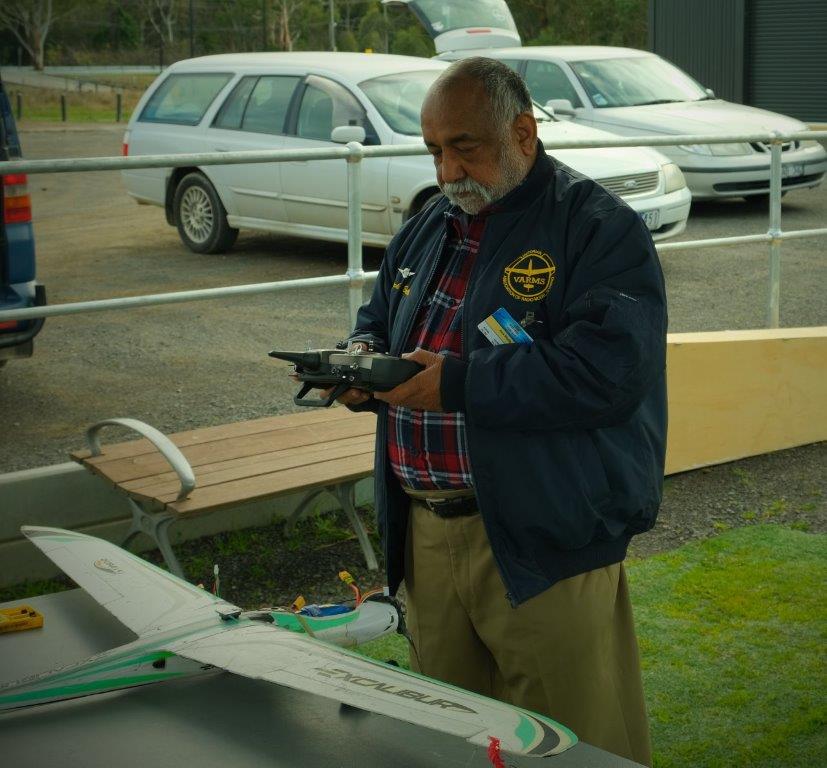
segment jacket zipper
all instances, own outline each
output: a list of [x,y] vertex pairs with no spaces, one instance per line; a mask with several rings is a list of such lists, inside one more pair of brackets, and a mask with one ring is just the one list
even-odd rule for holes
[[413,311],[401,337],[401,345],[394,345],[395,349],[393,354],[400,355],[408,338],[421,306],[442,256],[442,251],[446,237],[443,232],[437,250],[437,257],[433,264],[427,276],[427,280],[424,285],[424,289],[420,293]]
[[[423,289],[417,298],[416,304],[402,335],[400,344],[390,344],[390,354],[400,355],[417,317],[424,299],[440,261],[446,236],[443,232],[436,252],[437,256],[430,269]],[[385,488],[387,484],[386,472],[387,458],[387,409],[385,409],[385,416],[380,427],[382,433],[378,435],[383,447],[383,460],[381,470],[383,475],[382,480],[383,493],[387,495]],[[384,546],[385,563],[390,563],[389,552],[390,537],[386,531]]]

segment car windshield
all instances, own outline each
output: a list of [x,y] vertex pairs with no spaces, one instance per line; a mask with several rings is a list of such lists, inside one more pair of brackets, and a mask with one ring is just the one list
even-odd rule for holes
[[570,65],[579,78],[593,105],[598,108],[623,107],[702,100],[710,98],[701,85],[675,66],[655,56],[644,56],[571,62]]
[[359,84],[361,89],[389,126],[394,132],[406,135],[416,136],[421,134],[420,119],[420,110],[429,87],[440,74],[442,70],[427,70],[392,74],[364,81]]
[[515,24],[505,0],[417,0],[410,5],[411,10],[423,21],[425,26],[433,37],[455,29],[489,27],[517,31]]
[[[392,74],[364,81],[359,84],[360,88],[393,131],[404,135],[415,136],[421,135],[420,117],[421,108],[429,87],[444,70],[427,70]],[[550,114],[534,103],[534,115],[538,122],[546,122],[556,120]]]

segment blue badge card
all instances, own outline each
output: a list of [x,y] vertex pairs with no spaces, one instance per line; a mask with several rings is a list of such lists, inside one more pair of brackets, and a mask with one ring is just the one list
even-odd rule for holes
[[490,342],[495,345],[514,343],[529,344],[533,342],[532,338],[509,313],[506,309],[501,307],[476,326]]

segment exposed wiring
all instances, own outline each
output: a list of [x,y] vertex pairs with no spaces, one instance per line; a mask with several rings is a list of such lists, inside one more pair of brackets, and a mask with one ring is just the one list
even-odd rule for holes
[[356,602],[356,606],[360,605],[363,599],[359,588],[349,571],[343,570],[338,573],[339,578],[354,591]]
[[383,593],[384,599],[392,604],[396,609],[398,617],[397,633],[403,636],[407,640],[412,651],[416,662],[416,666],[419,672],[423,672],[421,661],[416,644],[407,626],[404,607],[398,598],[385,594],[383,588]]
[[362,595],[361,602],[365,602],[369,599],[378,595],[385,596],[385,588],[383,587],[373,589]]
[[291,611],[298,613],[306,604],[305,598],[301,595],[298,595],[293,602],[291,606]]

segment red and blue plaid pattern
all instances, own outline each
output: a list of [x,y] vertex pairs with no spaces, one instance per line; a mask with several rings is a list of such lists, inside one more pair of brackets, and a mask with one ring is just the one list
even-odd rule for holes
[[[466,489],[473,486],[466,439],[464,414],[460,412],[434,412],[391,406],[389,410],[388,453],[392,469],[403,486],[418,490],[447,490]],[[446,236],[438,262],[444,267],[435,273],[432,284],[420,309],[407,343],[406,352],[418,347],[437,353],[460,357],[462,352],[461,330],[464,298],[470,274],[478,252],[485,225],[485,215],[468,216],[453,207],[446,215]]]

